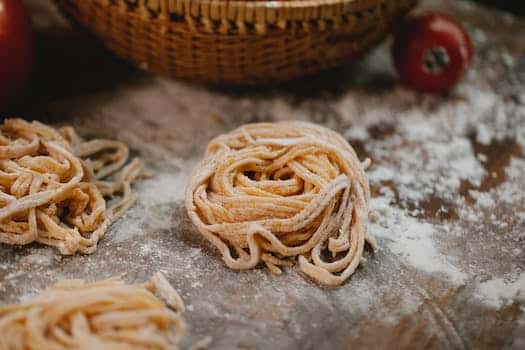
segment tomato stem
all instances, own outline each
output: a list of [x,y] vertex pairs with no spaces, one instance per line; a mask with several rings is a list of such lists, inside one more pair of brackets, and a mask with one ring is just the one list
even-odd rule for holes
[[450,58],[445,48],[441,46],[436,46],[428,49],[424,52],[423,57],[423,69],[426,73],[436,75],[442,74],[450,64]]

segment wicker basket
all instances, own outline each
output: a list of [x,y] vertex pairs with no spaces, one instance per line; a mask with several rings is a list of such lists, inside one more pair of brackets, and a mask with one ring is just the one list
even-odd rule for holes
[[92,32],[119,56],[134,63],[141,68],[169,76],[196,81],[241,84],[252,84],[282,81],[309,74],[347,62],[376,44],[385,37],[392,25],[415,4],[417,0],[316,0],[246,1],[202,0],[55,0],[62,11],[83,27]]

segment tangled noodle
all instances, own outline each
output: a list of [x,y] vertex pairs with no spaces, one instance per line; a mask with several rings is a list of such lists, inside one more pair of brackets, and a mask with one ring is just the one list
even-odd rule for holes
[[[181,314],[185,310],[182,300],[162,274],[156,273],[148,283],[141,285],[127,285],[117,279],[112,279],[90,283],[79,280],[71,280],[61,281],[40,295],[21,304],[0,306],[0,350],[19,350],[102,349],[112,350],[123,349],[175,349],[177,337],[183,333],[184,325]],[[159,300],[153,293],[158,294],[164,301]]]
[[227,266],[233,269],[251,269],[262,261],[273,273],[281,273],[281,267],[293,264],[293,257],[298,256],[299,268],[305,274],[322,284],[333,286],[342,284],[355,270],[362,260],[365,241],[375,249],[376,243],[366,230],[368,217],[369,185],[365,173],[369,160],[361,163],[350,145],[338,134],[325,128],[308,123],[294,122],[247,124],[227,134],[219,136],[209,143],[205,157],[194,169],[186,194],[186,206],[191,219],[201,234],[219,249]]
[[[21,119],[7,119],[0,127],[0,242],[21,245],[36,241],[48,245],[57,247],[62,254],[73,254],[77,252],[88,254],[96,250],[97,244],[105,233],[111,223],[133,204],[135,197],[129,185],[141,174],[142,164],[137,158],[125,166],[130,152],[125,144],[115,141],[98,139],[87,141],[78,136],[72,127],[67,127],[57,130],[36,121],[30,123]],[[108,209],[106,201],[118,195],[120,199]]]

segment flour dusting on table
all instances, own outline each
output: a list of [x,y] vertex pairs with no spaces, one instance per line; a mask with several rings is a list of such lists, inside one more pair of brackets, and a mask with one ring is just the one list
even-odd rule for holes
[[520,274],[520,275],[506,279],[502,278],[497,278],[480,283],[476,296],[486,305],[498,309],[513,302],[514,300],[518,300],[523,304],[525,301],[525,273]]

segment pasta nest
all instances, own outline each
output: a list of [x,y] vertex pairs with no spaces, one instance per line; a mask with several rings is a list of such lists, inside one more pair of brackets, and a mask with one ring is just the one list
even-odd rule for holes
[[186,196],[186,205],[190,218],[202,235],[218,248],[226,265],[237,270],[253,268],[262,261],[274,273],[281,273],[281,266],[291,266],[297,257],[300,271],[323,285],[335,286],[344,282],[364,260],[363,253],[366,242],[375,250],[376,244],[373,238],[367,233],[369,186],[365,171],[370,161],[361,162],[352,148],[338,133],[317,125],[302,122],[270,123],[249,124],[216,138],[209,143],[204,159],[196,166],[190,178]]
[[[41,294],[20,304],[8,305],[0,307],[0,349],[21,350],[54,350],[81,349],[85,350],[98,349],[116,350],[135,349],[175,349],[177,337],[183,334],[184,325],[181,313],[185,310],[182,300],[162,274],[156,273],[148,283],[137,285],[128,285],[117,279],[112,279],[89,283],[79,280],[65,280],[59,282]],[[156,292],[163,300],[157,299]]]
[[[57,247],[62,254],[91,253],[96,249],[98,241],[105,233],[109,225],[134,203],[135,196],[131,191],[130,184],[141,174],[142,164],[137,158],[126,165],[129,155],[128,147],[121,142],[97,139],[87,141],[77,135],[73,128],[65,127],[58,130],[36,121],[30,123],[21,119],[6,119],[0,127],[0,242],[21,245],[37,241],[44,244]],[[106,200],[114,199],[111,206],[107,206]]]

